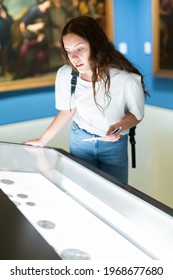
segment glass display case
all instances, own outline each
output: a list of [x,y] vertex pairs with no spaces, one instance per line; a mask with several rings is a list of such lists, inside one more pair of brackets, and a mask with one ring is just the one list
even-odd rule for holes
[[145,260],[158,259],[173,259],[173,210],[169,207],[150,197],[128,185],[121,184],[105,173],[72,156],[68,153],[60,149],[36,147],[11,143],[0,142],[0,217],[1,221],[0,236],[0,247],[0,259],[55,259],[102,260],[141,259]]

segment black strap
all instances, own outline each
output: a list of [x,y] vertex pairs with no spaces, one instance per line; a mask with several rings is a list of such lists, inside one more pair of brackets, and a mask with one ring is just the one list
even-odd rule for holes
[[[136,145],[135,136],[135,132],[136,126],[135,126],[131,128],[130,127],[129,134],[129,140],[131,144],[131,148],[132,162],[132,168],[136,168],[136,158],[135,143]],[[73,94],[74,94],[77,82],[77,78],[79,75],[79,73],[73,70],[72,69],[71,76],[72,74],[71,83],[71,97],[72,95]]]
[[135,136],[135,132],[136,126],[135,126],[131,128],[130,127],[129,136],[129,140],[131,144],[131,148],[132,164],[132,168],[136,168],[136,158],[135,143],[136,145]]
[[77,82],[77,78],[79,75],[79,73],[73,70],[72,69],[71,76],[72,74],[71,83],[71,96],[75,91],[75,90]]

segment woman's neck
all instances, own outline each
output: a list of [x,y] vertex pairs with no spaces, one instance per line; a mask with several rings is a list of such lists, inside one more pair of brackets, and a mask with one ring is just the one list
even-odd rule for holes
[[83,80],[91,82],[92,80],[92,73],[81,73],[80,76],[82,80],[83,78]]

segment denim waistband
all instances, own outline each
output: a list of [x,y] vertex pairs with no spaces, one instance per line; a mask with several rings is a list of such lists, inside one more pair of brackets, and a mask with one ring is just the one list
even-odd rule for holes
[[73,127],[73,125],[79,127],[77,128],[88,134],[95,137],[99,137],[100,135],[95,134],[84,129],[80,127],[79,126],[74,120],[72,124]]

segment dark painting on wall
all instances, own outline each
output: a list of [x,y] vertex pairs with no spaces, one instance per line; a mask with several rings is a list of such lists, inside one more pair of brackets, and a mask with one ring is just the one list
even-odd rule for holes
[[153,65],[154,75],[157,76],[169,78],[173,78],[173,1],[171,0],[153,0]]
[[0,92],[5,91],[54,85],[55,76],[58,68],[64,64],[61,54],[59,41],[62,29],[68,20],[69,20],[80,15],[87,15],[96,19],[112,40],[112,0],[68,0],[64,1],[60,0],[29,0],[25,1],[21,0],[0,0]]

